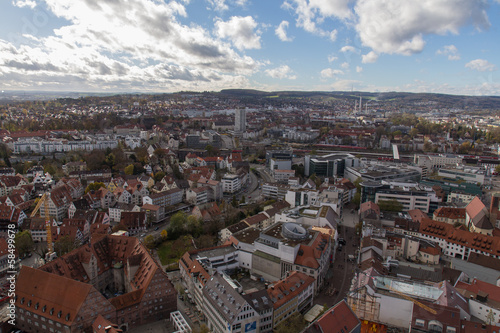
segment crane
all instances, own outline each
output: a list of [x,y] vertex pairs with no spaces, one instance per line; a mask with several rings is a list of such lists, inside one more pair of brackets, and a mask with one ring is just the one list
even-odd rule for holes
[[35,208],[31,213],[30,217],[34,217],[40,209],[43,204],[44,206],[45,224],[47,235],[47,239],[48,251],[46,255],[46,261],[49,261],[55,258],[56,254],[54,250],[52,242],[51,221],[50,217],[49,208],[50,193],[44,193],[37,204]]

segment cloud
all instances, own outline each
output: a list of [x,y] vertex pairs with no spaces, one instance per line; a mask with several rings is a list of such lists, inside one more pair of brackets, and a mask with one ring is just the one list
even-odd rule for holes
[[282,8],[294,11],[296,15],[296,26],[302,28],[306,31],[314,34],[326,37],[333,41],[335,41],[337,34],[337,30],[328,31],[320,27],[326,17],[336,17],[345,20],[352,18],[352,12],[348,5],[351,0],[331,0],[327,1],[319,0],[285,0],[282,5]]
[[359,66],[356,66],[356,71],[357,73],[361,73],[363,70],[363,68]]
[[328,62],[333,62],[337,60],[338,58],[338,57],[331,55],[329,56],[328,57]]
[[377,61],[378,57],[378,56],[374,51],[370,51],[370,52],[364,55],[362,55],[362,63],[373,63]]
[[37,4],[36,1],[32,0],[12,0],[12,4],[15,6],[22,8],[23,7],[28,7],[32,9],[34,9],[35,8]]
[[345,62],[341,64],[341,68],[344,69],[349,69],[350,66],[348,62]]
[[289,22],[287,21],[282,21],[279,25],[275,30],[275,33],[281,41],[288,41],[288,42],[293,40],[293,38],[289,38],[287,35],[286,29],[288,28],[289,24]]
[[448,58],[448,60],[458,60],[460,59],[460,55],[457,48],[453,45],[447,45],[440,49],[435,54],[447,56]]
[[296,75],[291,74],[294,73],[288,65],[282,65],[282,66],[272,69],[265,70],[265,73],[272,78],[285,79],[295,80],[297,78]]
[[[135,89],[151,91],[206,90],[222,89],[228,86],[243,87],[249,83],[246,77],[256,72],[262,64],[247,56],[239,54],[229,43],[214,37],[204,28],[194,24],[188,25],[181,24],[177,18],[187,16],[183,3],[189,1],[165,3],[161,1],[145,0],[81,1],[45,0],[45,9],[66,23],[55,29],[50,36],[27,38],[16,44],[0,39],[0,74],[2,84],[8,87],[24,86],[24,82],[29,82],[34,88],[91,91],[105,90],[124,91]],[[234,20],[226,23],[236,22],[234,34],[227,34],[229,39],[239,46],[243,42],[252,47],[261,46],[253,31],[248,35],[244,27],[255,27],[256,23],[251,18],[242,21]]]
[[321,71],[320,74],[322,78],[332,78],[336,76],[342,75],[345,73],[341,70],[329,68],[326,68]]
[[404,1],[396,0],[359,0],[354,8],[358,18],[355,28],[363,44],[379,53],[399,54],[408,55],[423,51],[425,43],[423,36],[431,34],[445,35],[450,34],[458,34],[461,27],[472,25],[479,29],[487,29],[490,25],[486,14],[487,2],[482,0],[408,0]]
[[342,47],[340,50],[340,52],[346,53],[347,52],[357,53],[358,51],[355,47],[347,45],[347,46]]
[[220,20],[215,23],[216,32],[219,37],[224,38],[229,38],[238,50],[249,49],[261,49],[260,40],[260,36],[253,31],[257,26],[257,24],[251,16],[242,17],[236,16],[232,16],[228,22],[220,21]]
[[214,10],[219,11],[225,11],[229,9],[229,8],[225,2],[225,0],[207,0],[208,2]]
[[470,69],[482,72],[491,71],[489,72],[497,70],[497,67],[493,64],[483,59],[476,59],[469,62],[465,65],[465,67]]

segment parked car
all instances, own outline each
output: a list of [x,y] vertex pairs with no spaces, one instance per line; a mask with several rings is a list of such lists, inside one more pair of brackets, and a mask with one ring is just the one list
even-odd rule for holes
[[339,244],[342,245],[346,245],[346,243],[345,239],[341,238],[339,238],[338,241]]

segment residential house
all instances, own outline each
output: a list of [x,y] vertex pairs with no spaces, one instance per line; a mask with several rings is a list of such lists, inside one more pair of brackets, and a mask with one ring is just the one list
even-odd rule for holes
[[132,236],[141,232],[145,231],[149,223],[148,223],[147,219],[146,212],[122,212],[121,215],[120,224],[127,227],[129,234]]
[[140,212],[140,207],[136,205],[132,204],[126,204],[117,202],[114,206],[109,208],[108,210],[108,214],[111,221],[111,222],[115,223],[119,223],[121,219],[121,214],[124,212]]

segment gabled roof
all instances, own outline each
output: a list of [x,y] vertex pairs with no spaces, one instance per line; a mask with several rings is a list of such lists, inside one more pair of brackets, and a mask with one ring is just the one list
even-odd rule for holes
[[301,272],[292,271],[288,277],[275,283],[274,286],[268,289],[267,290],[269,297],[273,303],[273,306],[275,310],[284,305],[291,300],[296,297],[304,290],[315,282],[315,279]]
[[436,210],[435,210],[433,214],[434,218],[441,217],[441,218],[456,219],[465,219],[466,215],[466,210],[465,208],[445,207],[440,207]]
[[16,307],[27,309],[31,312],[48,319],[66,325],[71,326],[90,292],[96,289],[90,284],[81,282],[27,266],[23,266],[20,271],[16,283]]
[[353,332],[357,328],[361,326],[361,323],[359,319],[346,302],[345,300],[341,300],[341,301],[329,309],[320,317],[311,324],[303,333],[346,333]]

